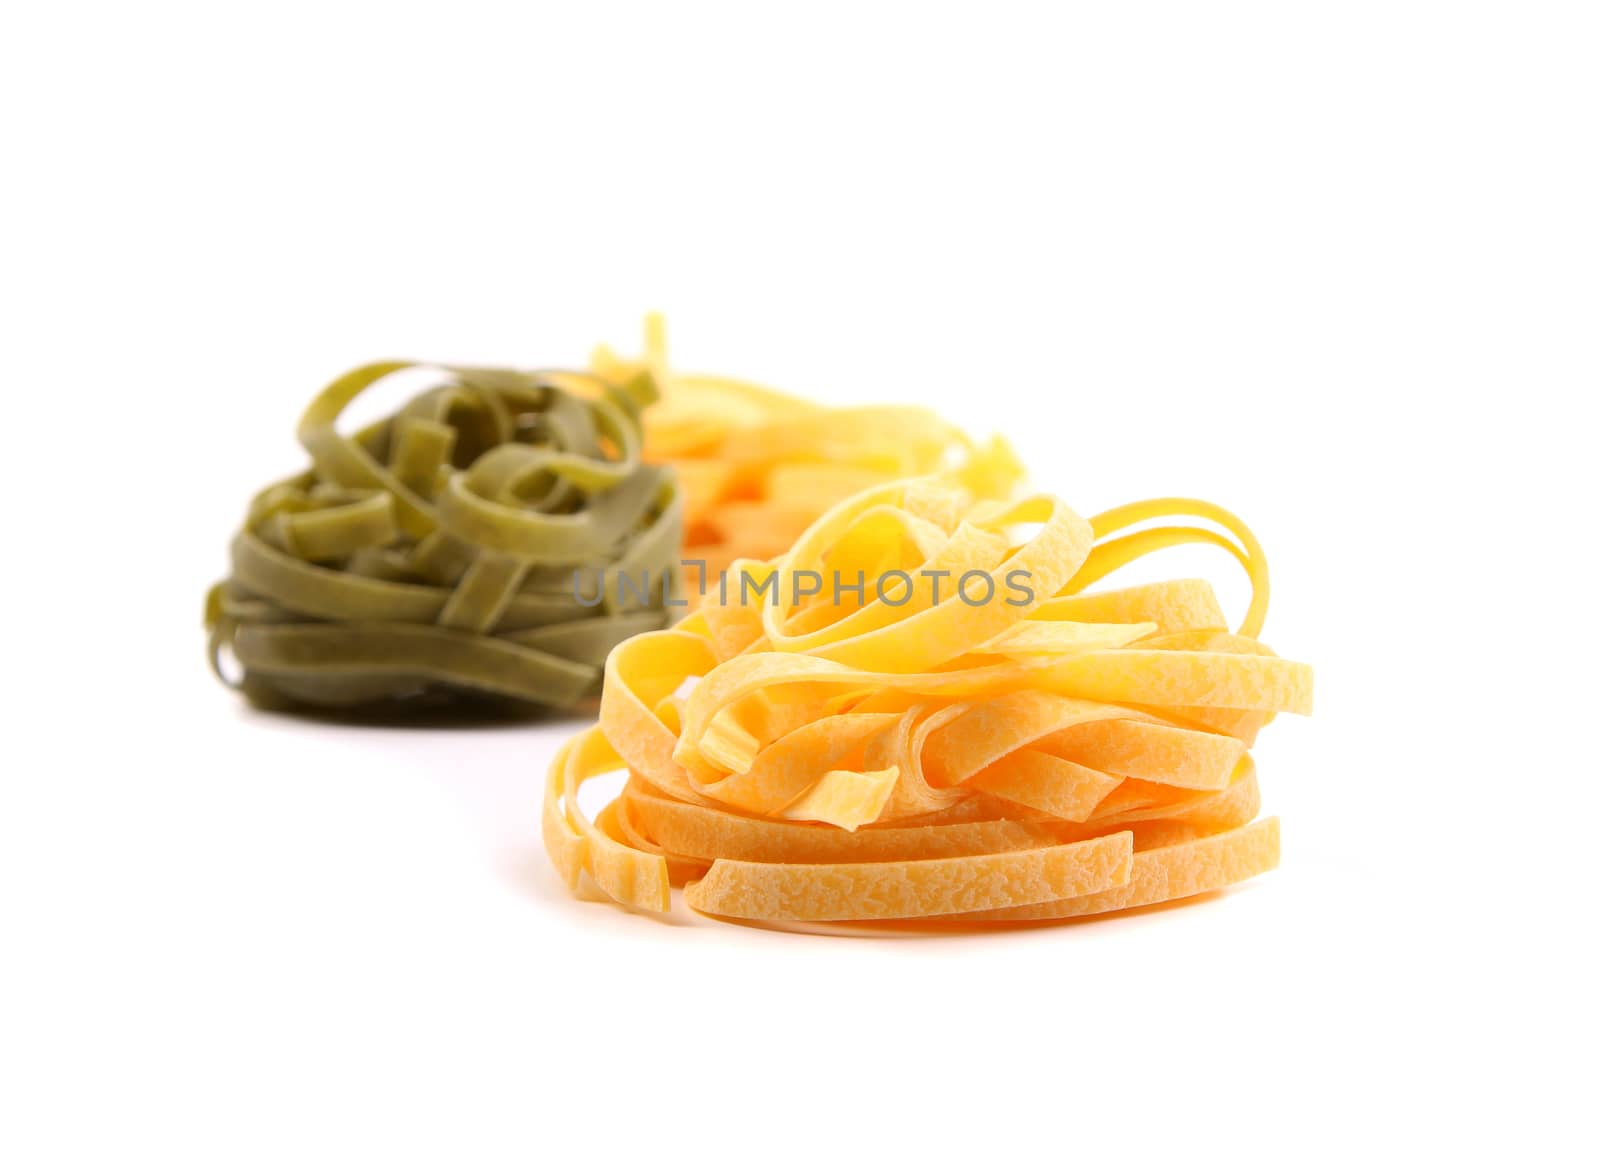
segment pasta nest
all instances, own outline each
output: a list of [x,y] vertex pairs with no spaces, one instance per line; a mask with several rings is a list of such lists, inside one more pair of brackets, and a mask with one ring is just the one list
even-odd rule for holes
[[[648,374],[618,382],[582,374],[439,367],[439,383],[414,397],[393,415],[347,437],[335,425],[353,399],[391,374],[421,365],[387,361],[358,368],[332,383],[311,402],[297,428],[312,467],[257,493],[231,548],[232,573],[207,596],[206,618],[214,667],[226,651],[238,660],[238,684],[255,699],[332,706],[425,699],[566,708],[598,693],[605,653],[629,635],[663,627],[674,615],[667,583],[652,583],[649,595],[609,587],[590,604],[574,573],[676,580],[683,509],[673,473],[642,462],[641,412],[657,395]],[[583,394],[562,386],[585,381]]]
[[624,380],[646,372],[661,386],[662,400],[646,417],[645,460],[676,468],[685,494],[685,560],[695,565],[686,590],[693,606],[736,558],[771,559],[785,553],[804,530],[833,505],[865,489],[915,476],[982,466],[992,480],[984,485],[985,494],[1008,493],[1022,477],[1022,469],[1004,438],[980,443],[930,409],[907,405],[830,407],[735,378],[677,371],[669,365],[663,318],[647,317],[642,356],[627,360],[602,345],[594,354],[590,369],[604,378]]
[[[1151,499],[1084,520],[1055,497],[979,498],[970,477],[944,475],[878,486],[835,505],[775,561],[733,563],[727,589],[674,629],[634,636],[608,658],[599,725],[569,742],[549,769],[542,834],[555,866],[573,889],[587,884],[626,906],[665,913],[675,883],[696,911],[744,921],[908,921],[967,926],[1091,915],[1196,895],[1253,876],[1278,862],[1278,820],[1257,820],[1261,800],[1249,747],[1276,712],[1310,713],[1310,668],[1278,657],[1258,640],[1268,601],[1267,562],[1253,534],[1227,510],[1193,499]],[[1226,547],[1249,572],[1254,596],[1238,632],[1230,632],[1210,584],[1192,578],[1100,591],[1093,586],[1116,569],[1163,547],[1196,542]],[[591,821],[577,800],[584,782],[621,771],[622,791]],[[1174,516],[1200,517],[1221,529],[1165,522]],[[984,575],[998,583],[988,602],[978,602]]]

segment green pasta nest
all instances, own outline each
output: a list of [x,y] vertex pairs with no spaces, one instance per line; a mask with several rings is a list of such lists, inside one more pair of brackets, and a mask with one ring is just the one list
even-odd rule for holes
[[[641,463],[641,413],[658,392],[647,375],[617,386],[588,374],[444,368],[445,382],[418,395],[391,417],[347,437],[335,429],[340,414],[361,392],[412,362],[385,362],[359,368],[331,384],[309,405],[297,429],[313,468],[258,493],[231,548],[232,573],[207,596],[206,615],[213,668],[259,702],[344,707],[419,700],[565,709],[599,693],[605,657],[616,642],[661,627],[683,610],[675,604],[683,508],[671,470]],[[221,657],[229,650],[237,661],[236,679],[225,676]],[[611,587],[596,581],[619,579],[651,587]]]

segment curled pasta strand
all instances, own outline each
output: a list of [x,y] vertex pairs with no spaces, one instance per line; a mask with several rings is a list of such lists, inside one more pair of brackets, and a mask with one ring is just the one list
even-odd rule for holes
[[[1251,603],[1238,631],[1242,637],[1258,637],[1264,625],[1270,594],[1268,569],[1264,550],[1250,529],[1235,514],[1219,506],[1199,499],[1170,497],[1152,499],[1124,505],[1099,514],[1090,520],[1097,543],[1095,555],[1080,569],[1072,590],[1088,587],[1120,567],[1157,550],[1186,543],[1206,543],[1228,549],[1246,570],[1252,589]],[[1170,517],[1197,517],[1213,522],[1233,536],[1231,541],[1203,528],[1181,527],[1158,528],[1116,540],[1101,542],[1114,533],[1143,522]]]

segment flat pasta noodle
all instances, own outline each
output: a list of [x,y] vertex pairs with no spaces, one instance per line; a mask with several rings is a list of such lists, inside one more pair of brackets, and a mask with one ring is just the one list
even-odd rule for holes
[[[336,425],[352,400],[393,373],[426,366],[387,361],[358,368],[333,382],[307,407],[297,431],[313,465],[257,494],[232,545],[230,576],[209,591],[205,616],[213,665],[225,681],[222,655],[232,653],[244,692],[262,702],[344,707],[396,701],[565,708],[598,695],[604,659],[613,646],[633,635],[661,628],[682,612],[678,565],[683,503],[672,471],[643,462],[641,414],[658,394],[647,374],[616,382],[589,375],[438,366],[434,384],[391,416],[347,436]],[[569,389],[579,375],[589,384],[582,394]]]
[[[544,842],[562,878],[634,908],[665,913],[677,884],[691,908],[717,918],[792,926],[906,923],[971,928],[1098,915],[1199,895],[1260,874],[1278,862],[1277,820],[1259,818],[1260,792],[1250,744],[1276,712],[1310,713],[1311,671],[1259,642],[1269,589],[1265,558],[1253,535],[1230,513],[1194,499],[1152,499],[1084,520],[1054,497],[990,498],[948,473],[871,485],[820,514],[786,553],[768,561],[734,560],[728,577],[739,581],[672,629],[631,637],[608,656],[599,723],[565,747],[550,770],[543,810]],[[1166,546],[1223,542],[1251,578],[1252,598],[1239,630],[1230,632],[1209,584],[1193,579],[1099,589],[1104,576]],[[578,803],[585,782],[623,772],[622,791],[591,821]],[[906,574],[905,585],[857,593],[809,587],[813,575],[854,582],[858,575]],[[975,603],[952,584],[967,572],[1019,585]],[[931,572],[949,572],[942,595]]]
[[644,459],[676,468],[683,486],[685,510],[684,558],[689,565],[687,597],[696,604],[736,559],[769,560],[784,554],[802,533],[832,505],[871,487],[960,465],[969,487],[987,495],[1004,496],[1021,479],[1021,468],[1008,444],[997,438],[980,444],[930,410],[915,406],[829,407],[734,378],[679,372],[668,365],[664,321],[654,314],[646,319],[643,353],[637,358],[623,358],[603,345],[595,351],[590,368],[602,377],[621,381],[645,371],[661,386],[662,400],[646,417]]

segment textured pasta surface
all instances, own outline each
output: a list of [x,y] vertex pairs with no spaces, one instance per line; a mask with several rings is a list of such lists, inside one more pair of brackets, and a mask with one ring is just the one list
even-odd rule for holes
[[305,411],[297,430],[312,467],[257,494],[231,547],[231,575],[212,589],[205,604],[212,662],[223,677],[222,655],[236,658],[239,685],[258,700],[329,706],[358,706],[396,700],[567,708],[598,693],[605,654],[629,635],[660,628],[682,612],[677,574],[683,510],[672,472],[643,462],[640,413],[657,395],[646,373],[618,382],[587,375],[439,367],[434,384],[388,418],[346,436],[335,427],[350,401],[388,376],[418,366],[392,361],[358,368],[327,387]]
[[[849,924],[908,921],[966,927],[1086,916],[1195,896],[1259,874],[1278,862],[1278,821],[1257,819],[1261,801],[1250,746],[1276,712],[1310,713],[1313,680],[1308,666],[1277,657],[1258,640],[1268,603],[1267,565],[1258,542],[1233,514],[1194,499],[1151,499],[1084,520],[1054,497],[981,498],[982,467],[967,476],[946,474],[874,486],[830,507],[776,560],[732,562],[727,587],[676,628],[632,637],[608,657],[599,725],[570,741],[550,768],[542,819],[546,847],[561,876],[630,907],[665,913],[676,884],[696,911],[733,920]],[[1254,594],[1238,631],[1229,631],[1210,584],[1192,579],[1097,590],[1103,577],[1139,557],[1184,542],[1225,546],[1248,571]],[[576,798],[586,781],[623,772],[622,792],[590,821]]]

